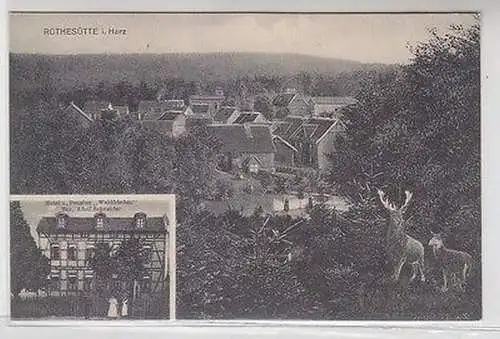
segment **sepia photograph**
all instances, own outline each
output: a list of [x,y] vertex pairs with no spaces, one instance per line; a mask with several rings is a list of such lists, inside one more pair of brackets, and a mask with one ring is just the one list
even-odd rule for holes
[[175,231],[175,195],[142,196],[138,195],[120,196],[30,195],[26,196],[11,196],[10,211],[11,270],[11,318],[15,320],[56,320],[60,319],[95,320],[169,319],[170,301],[170,287],[174,282],[175,262],[170,258],[175,252]]
[[[14,199],[11,205],[11,293],[13,318],[42,318],[59,317],[204,320],[396,320],[469,321],[482,319],[481,135],[480,18],[478,13],[297,13],[248,12],[212,13],[9,13],[10,189],[13,195],[63,195],[56,205]],[[71,195],[129,195],[140,202],[120,211],[80,210]],[[175,206],[168,198],[163,205],[133,196],[175,195]],[[176,284],[169,283],[168,260],[173,260]],[[176,235],[169,238],[168,223],[175,223]]]

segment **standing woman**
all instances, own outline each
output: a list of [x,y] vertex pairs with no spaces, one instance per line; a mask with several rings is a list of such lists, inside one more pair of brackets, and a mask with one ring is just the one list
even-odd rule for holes
[[118,316],[118,312],[117,307],[118,303],[117,299],[113,296],[107,301],[109,302],[108,315],[107,313],[108,318],[116,319]]
[[127,317],[128,315],[128,298],[125,298],[122,303],[121,314],[122,317]]

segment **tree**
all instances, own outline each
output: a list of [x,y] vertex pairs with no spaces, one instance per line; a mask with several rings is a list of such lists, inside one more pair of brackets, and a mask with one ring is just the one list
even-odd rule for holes
[[49,259],[43,255],[41,250],[37,247],[35,241],[30,233],[30,227],[24,217],[19,201],[10,202],[10,258],[11,292],[16,298],[23,289],[30,291],[37,291],[45,286],[50,269]]
[[[97,284],[99,292],[107,291],[126,297],[131,295],[134,281],[142,278],[146,270],[145,265],[147,259],[144,247],[139,238],[132,238],[124,241],[116,248],[112,248],[108,243],[98,243],[96,247],[95,254],[89,261],[89,265],[94,271],[96,275]],[[115,280],[122,283],[111,288],[111,282]]]
[[[358,96],[358,104],[346,110],[344,116],[346,127],[345,136],[338,141],[338,151],[329,179],[352,203],[351,211],[343,215],[346,238],[345,259],[357,267],[365,294],[382,290],[383,286],[375,284],[382,281],[383,254],[379,253],[383,240],[384,219],[380,215],[380,206],[376,200],[376,187],[389,192],[390,199],[398,204],[402,203],[405,189],[414,192],[414,199],[408,213],[413,218],[405,230],[419,240],[427,240],[431,230],[439,230],[448,235],[448,243],[451,247],[469,251],[477,257],[481,256],[480,177],[480,58],[479,24],[467,28],[452,26],[450,32],[443,35],[432,32],[431,40],[418,44],[412,51],[414,56],[410,64],[372,75],[364,80]],[[478,275],[465,301],[467,311],[473,318],[480,312],[475,301],[480,299],[480,275]]]

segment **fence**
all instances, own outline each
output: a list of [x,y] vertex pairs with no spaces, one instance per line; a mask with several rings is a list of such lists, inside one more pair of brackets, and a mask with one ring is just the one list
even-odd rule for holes
[[[106,319],[109,305],[108,299],[97,295],[90,296],[58,296],[36,297],[27,299],[15,298],[11,298],[11,318],[16,319],[58,318]],[[129,303],[128,312],[128,317],[135,319],[168,319],[168,296],[164,293],[155,293],[153,294],[143,295]]]

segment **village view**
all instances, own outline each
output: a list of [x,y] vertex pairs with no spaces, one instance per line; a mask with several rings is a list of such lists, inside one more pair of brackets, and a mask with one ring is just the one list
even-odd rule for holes
[[[468,27],[453,27],[449,33],[433,36],[412,50],[413,56],[408,64],[369,64],[291,55],[239,53],[140,55],[61,55],[10,54],[10,80],[11,194],[176,194],[177,319],[472,320],[481,318],[480,128],[479,24]],[[80,306],[94,293],[99,269],[95,253],[87,258],[82,247],[81,262],[91,273],[72,289],[53,281],[54,259],[68,259],[70,248],[58,248],[56,257],[48,250],[42,253],[35,235],[59,234],[55,218],[50,226],[28,224],[18,203],[11,205],[11,268],[12,316],[18,318],[106,318],[108,304],[90,309]],[[400,218],[406,233],[423,244],[421,260],[401,262],[395,282],[393,278],[392,256],[387,259],[388,227]],[[134,294],[136,283],[151,291],[150,282],[142,282],[149,267],[143,253],[144,243],[124,242],[116,262],[107,262],[108,267],[133,263],[135,269],[121,276],[126,296]],[[434,243],[442,244],[441,235],[447,247],[466,252],[474,259],[474,274],[465,282],[443,276]],[[169,319],[168,307],[154,305],[158,295],[152,293],[135,314],[136,319]],[[103,222],[97,214],[86,219],[90,226],[66,226],[65,242],[102,233],[96,226]],[[130,214],[135,234],[141,239],[149,219]],[[158,216],[150,237],[164,242],[166,229]],[[113,240],[130,231],[129,226],[113,229]],[[158,285],[168,296],[168,273]],[[126,318],[135,318],[132,307]],[[101,279],[113,279],[103,273]],[[289,64],[286,69],[275,64]]]

